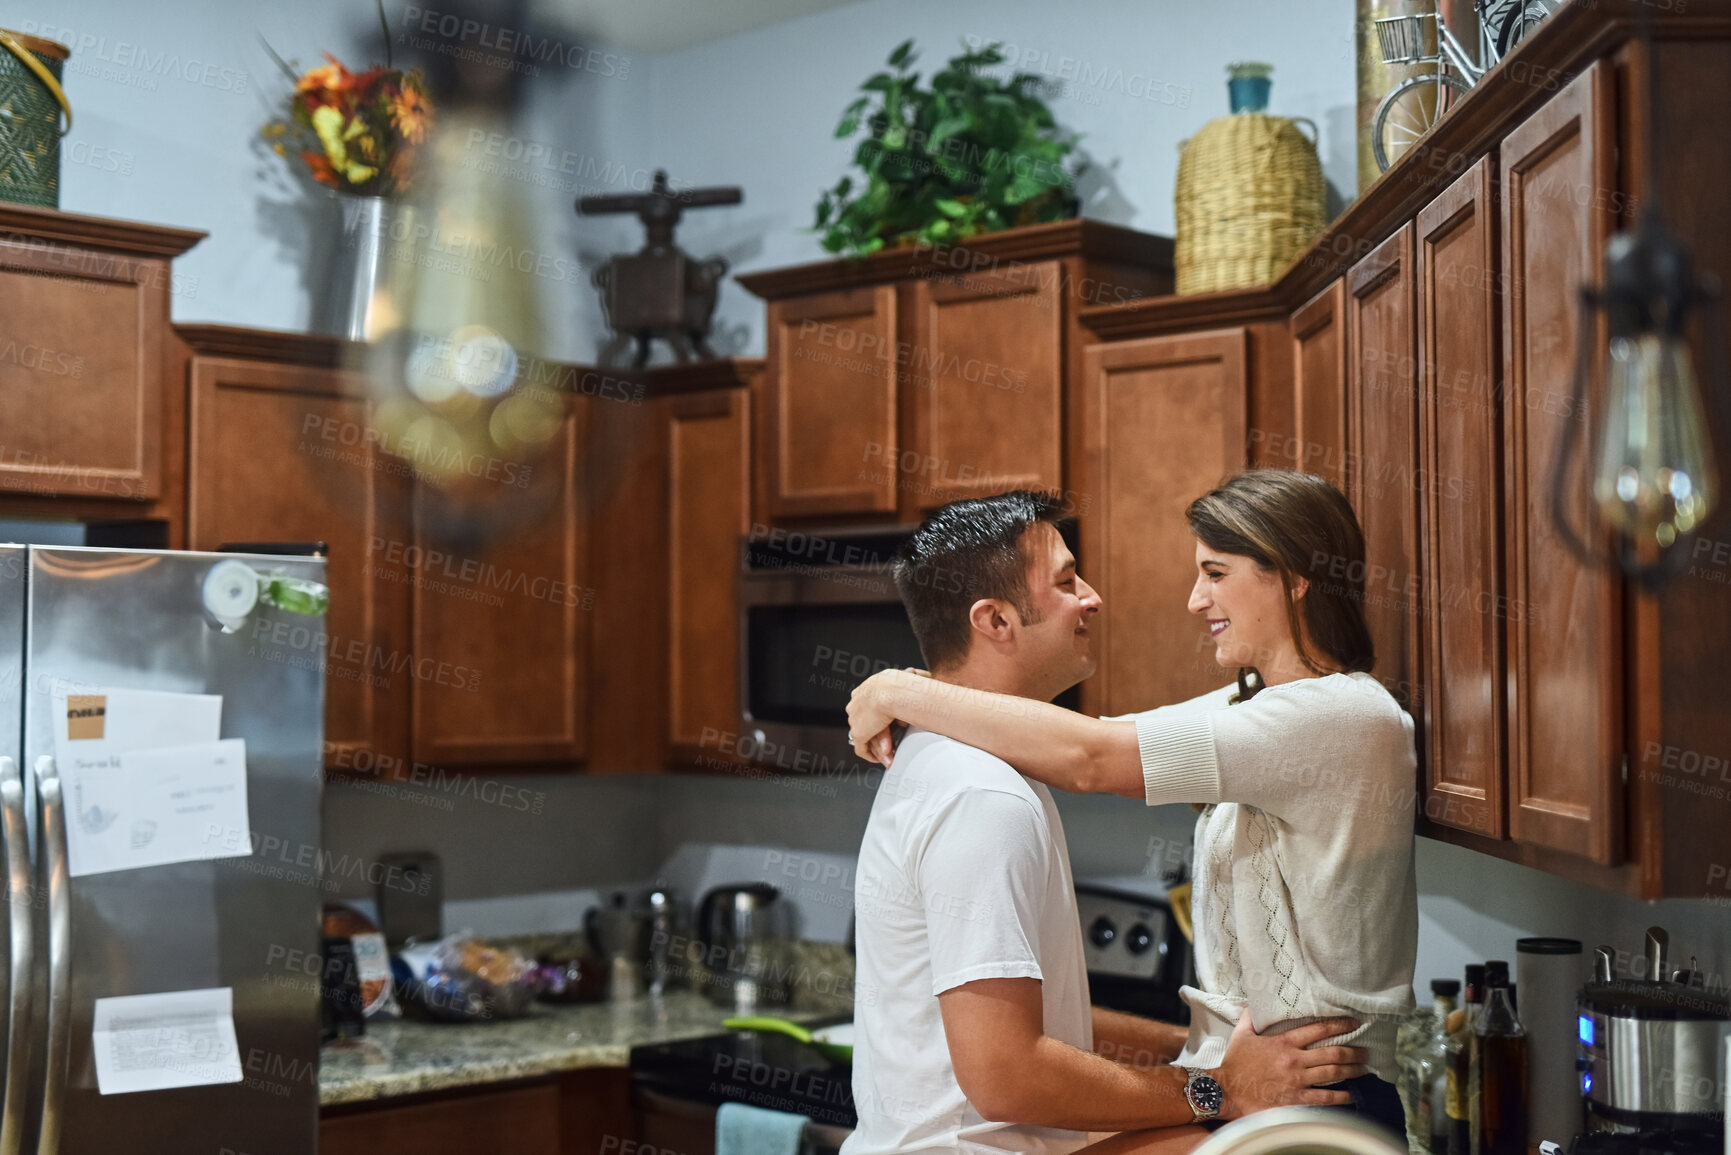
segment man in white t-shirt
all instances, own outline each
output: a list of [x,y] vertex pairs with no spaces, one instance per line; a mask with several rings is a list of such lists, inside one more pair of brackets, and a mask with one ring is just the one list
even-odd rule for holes
[[[1081,934],[1063,829],[1050,792],[988,753],[917,729],[905,735],[878,791],[862,843],[856,879],[856,996],[853,1088],[859,1122],[842,1155],[902,1155],[931,1151],[1073,1152],[1087,1144],[1091,1133],[1163,1129],[1107,1138],[1091,1152],[1186,1151],[1207,1134],[1197,1123],[1300,1100],[1303,1089],[1363,1073],[1364,1054],[1356,1048],[1302,1049],[1351,1025],[1349,1020],[1328,1020],[1264,1039],[1251,1032],[1246,1014],[1217,1071],[1187,1071],[1165,1065],[1185,1046],[1186,1029],[1090,1006]],[[931,515],[897,555],[895,579],[933,678],[952,684],[1048,701],[1094,670],[1090,624],[1102,608],[1057,529],[1061,508],[1046,495],[1020,491],[949,504]]]

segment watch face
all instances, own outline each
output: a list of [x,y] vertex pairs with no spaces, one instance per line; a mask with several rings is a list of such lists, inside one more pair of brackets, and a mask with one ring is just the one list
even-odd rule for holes
[[1199,1074],[1189,1083],[1189,1093],[1195,1108],[1208,1115],[1217,1114],[1223,1104],[1223,1090],[1214,1078],[1206,1074]]

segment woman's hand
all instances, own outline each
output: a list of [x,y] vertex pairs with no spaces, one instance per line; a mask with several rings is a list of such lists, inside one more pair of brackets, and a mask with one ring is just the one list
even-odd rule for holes
[[849,737],[856,755],[863,760],[875,762],[887,767],[893,759],[894,743],[890,728],[897,716],[887,703],[895,699],[897,687],[908,673],[928,677],[927,671],[913,669],[905,670],[882,670],[869,677],[854,689],[847,707]]

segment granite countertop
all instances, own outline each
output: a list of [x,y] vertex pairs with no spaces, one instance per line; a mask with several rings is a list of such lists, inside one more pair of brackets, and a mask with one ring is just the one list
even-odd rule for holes
[[[327,1107],[547,1075],[590,1067],[626,1067],[632,1046],[717,1034],[733,1011],[713,1003],[695,990],[676,990],[659,997],[645,997],[617,1003],[563,1004],[535,1003],[525,1018],[464,1024],[407,1019],[372,1019],[361,1038],[324,1044],[320,1050],[320,1105]],[[847,957],[842,991],[825,983],[797,982],[792,1006],[761,1012],[798,1021],[831,1020],[851,1013],[852,959]],[[814,948],[821,948],[820,969],[806,974],[840,973],[841,951],[826,944],[803,944],[801,964],[813,961]]]

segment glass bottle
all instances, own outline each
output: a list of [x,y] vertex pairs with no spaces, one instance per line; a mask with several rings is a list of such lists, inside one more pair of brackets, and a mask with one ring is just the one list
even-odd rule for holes
[[1450,1155],[1469,1155],[1471,1146],[1471,1119],[1468,1104],[1470,1047],[1469,1042],[1475,1021],[1480,1008],[1486,967],[1479,964],[1467,965],[1462,1008],[1452,1013],[1446,1023],[1447,1038],[1444,1055],[1446,1152]]
[[1469,1102],[1472,1134],[1471,1155],[1526,1155],[1526,1098],[1527,1042],[1524,1030],[1513,1008],[1506,964],[1487,964],[1485,1001],[1474,1026],[1471,1042]]
[[1397,1039],[1397,1088],[1405,1111],[1408,1143],[1410,1151],[1440,1154],[1434,1144],[1434,1133],[1438,1130],[1437,1119],[1443,1117],[1442,1100],[1434,1097],[1434,1088],[1441,1065],[1447,1018],[1453,1012],[1461,984],[1458,980],[1436,979],[1430,983],[1433,1007],[1412,1013],[1402,1024]]

